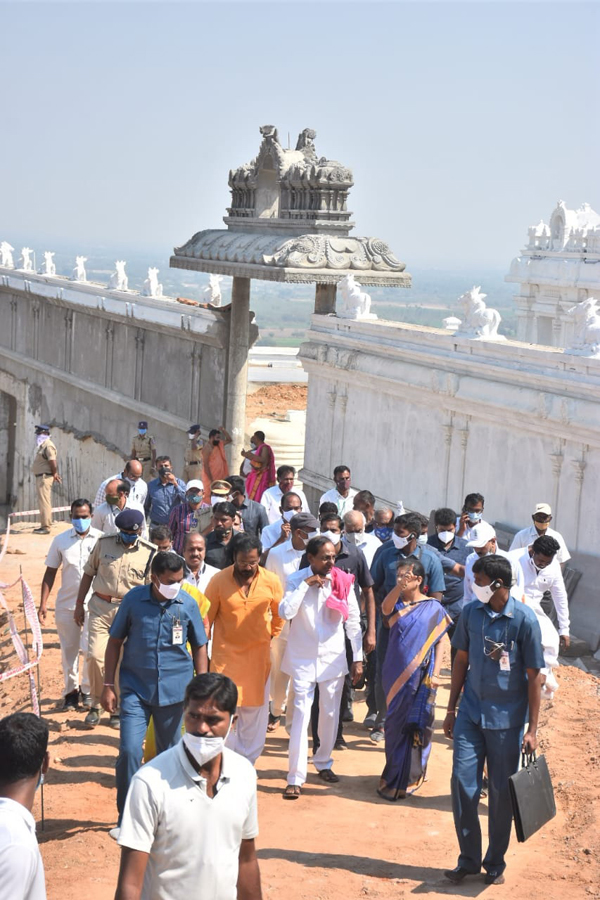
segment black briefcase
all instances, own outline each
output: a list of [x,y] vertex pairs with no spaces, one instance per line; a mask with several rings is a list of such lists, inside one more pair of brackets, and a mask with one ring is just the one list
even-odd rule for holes
[[535,751],[531,756],[522,755],[522,768],[515,774],[509,777],[509,788],[514,817],[515,827],[518,841],[523,843],[556,815],[556,808],[553,789],[547,764],[544,756],[536,757]]

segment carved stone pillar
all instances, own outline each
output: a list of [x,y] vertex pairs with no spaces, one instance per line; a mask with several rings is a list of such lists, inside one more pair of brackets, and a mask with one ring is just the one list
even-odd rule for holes
[[17,331],[18,309],[18,302],[16,296],[11,296],[10,300],[11,318],[10,349],[14,351],[17,349]]
[[453,424],[452,417],[451,415],[449,423],[443,425],[442,428],[444,435],[445,456],[444,475],[444,493],[446,506],[448,506],[449,500],[449,486],[450,468],[451,450],[453,435]]
[[106,325],[105,330],[105,334],[106,338],[105,343],[105,377],[104,381],[106,387],[110,388],[112,387],[112,383],[114,356],[114,323],[109,320]]
[[231,301],[225,422],[233,442],[228,447],[228,459],[231,472],[237,472],[241,461],[241,452],[243,448],[245,428],[248,359],[250,336],[250,295],[251,279],[237,276],[233,278]]
[[560,490],[560,478],[564,457],[561,449],[557,452],[550,454],[554,482],[553,501],[553,508],[558,514]]
[[72,358],[73,336],[73,327],[74,313],[72,309],[67,309],[64,314],[65,330],[65,371],[70,373],[72,370]]
[[135,367],[134,396],[135,400],[141,400],[142,395],[143,375],[144,350],[145,340],[145,330],[139,327],[136,332],[135,342],[136,344]]
[[464,428],[460,430],[462,460],[461,473],[461,504],[463,498],[465,495],[466,461],[467,450],[469,431],[469,419],[468,417]]
[[315,305],[314,310],[315,314],[319,314],[326,315],[331,313],[335,313],[337,286],[336,284],[323,284],[317,283],[315,290]]
[[578,550],[581,515],[581,508],[583,492],[583,486],[585,470],[586,466],[585,455],[587,448],[586,446],[582,453],[582,458],[571,460],[575,470],[576,492],[577,497],[576,508],[576,523],[574,549]]
[[39,353],[39,333],[41,309],[39,300],[35,299],[32,304],[33,324],[33,358],[37,360]]

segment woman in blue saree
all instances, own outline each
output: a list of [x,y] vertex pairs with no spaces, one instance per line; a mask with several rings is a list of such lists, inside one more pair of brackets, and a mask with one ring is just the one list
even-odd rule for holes
[[385,724],[385,743],[386,763],[377,793],[385,800],[396,801],[415,791],[424,781],[428,759],[430,754],[435,714],[435,700],[442,660],[443,638],[452,621],[438,601],[424,595],[421,591],[425,576],[423,565],[414,557],[402,558],[398,566],[397,585],[383,601],[381,613],[389,619],[390,634],[388,647],[382,673],[382,680],[387,702],[387,714]]

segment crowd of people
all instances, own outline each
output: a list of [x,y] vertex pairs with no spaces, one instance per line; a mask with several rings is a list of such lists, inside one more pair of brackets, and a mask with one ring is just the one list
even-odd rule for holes
[[[254,842],[257,831],[255,764],[269,734],[285,727],[289,736],[288,771],[282,798],[298,802],[307,779],[310,731],[315,775],[327,785],[335,784],[334,753],[345,750],[344,723],[354,720],[353,691],[365,688],[368,736],[385,747],[385,761],[376,791],[383,801],[396,802],[416,791],[424,781],[432,747],[436,699],[447,644],[452,680],[443,731],[453,741],[452,804],[460,852],[457,865],[443,873],[454,884],[484,869],[486,883],[502,883],[512,818],[507,779],[518,769],[521,752],[534,752],[541,698],[554,696],[559,651],[569,645],[569,607],[561,568],[570,557],[563,537],[551,528],[552,511],[547,503],[534,504],[531,524],[517,533],[508,552],[500,548],[494,527],[486,520],[483,494],[468,493],[459,512],[443,506],[429,514],[378,505],[372,492],[353,488],[350,468],[340,463],[333,471],[334,486],[310,507],[290,465],[277,467],[263,432],[255,432],[238,474],[230,474],[223,448],[230,440],[224,428],[213,430],[203,445],[198,425],[190,427],[184,481],[174,474],[169,456],[157,454],[145,422],[140,422],[131,457],[121,472],[102,479],[94,501],[76,497],[71,503],[71,527],[54,536],[48,552],[39,609],[41,623],[48,620],[48,604],[59,569],[62,581],[55,600],[55,623],[60,641],[64,682],[63,709],[85,711],[85,725],[96,728],[106,710],[109,725],[120,730],[116,765],[117,823],[111,833],[123,850],[116,900],[177,898],[202,878],[212,886],[206,896],[255,900],[262,895]],[[18,783],[30,809],[31,786],[48,764],[42,726],[19,714],[0,721],[0,882],[8,861],[1,845]],[[58,458],[47,427],[39,425],[35,478],[58,480]],[[489,845],[484,855],[477,807],[483,790],[489,795]],[[49,533],[53,518],[45,512],[38,532]],[[50,495],[46,482],[39,488],[40,506]],[[27,734],[37,749],[21,753]],[[192,838],[203,851],[186,853]]]

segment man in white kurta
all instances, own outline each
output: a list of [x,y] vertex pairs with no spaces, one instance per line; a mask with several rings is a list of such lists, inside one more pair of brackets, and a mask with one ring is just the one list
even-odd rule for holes
[[294,800],[300,793],[300,786],[306,781],[308,753],[308,728],[316,684],[319,684],[320,697],[318,731],[321,745],[312,760],[322,780],[329,783],[339,780],[332,770],[332,752],[335,742],[344,677],[348,671],[345,646],[345,634],[351,642],[353,657],[352,672],[353,680],[357,681],[362,672],[362,640],[359,609],[354,590],[350,590],[347,597],[348,615],[345,621],[340,611],[327,605],[327,601],[332,599],[332,576],[336,555],[334,545],[326,538],[319,536],[309,542],[307,548],[308,567],[289,577],[286,592],[279,606],[280,617],[292,622],[281,669],[290,676],[294,693],[293,721],[290,733],[288,785],[284,797]]
[[261,504],[265,507],[270,524],[279,520],[281,515],[280,509],[282,498],[286,493],[293,492],[300,497],[302,511],[309,512],[309,506],[303,491],[294,485],[295,470],[292,466],[282,465],[277,470],[277,484],[264,492],[261,499]]

